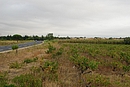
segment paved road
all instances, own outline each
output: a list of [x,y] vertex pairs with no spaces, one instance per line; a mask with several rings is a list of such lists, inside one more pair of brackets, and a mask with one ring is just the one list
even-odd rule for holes
[[[44,41],[32,41],[34,42],[30,42],[19,44],[18,43],[19,48],[22,48],[34,45],[42,43]],[[0,52],[11,50],[12,50],[12,45],[7,45],[9,46],[0,46]]]

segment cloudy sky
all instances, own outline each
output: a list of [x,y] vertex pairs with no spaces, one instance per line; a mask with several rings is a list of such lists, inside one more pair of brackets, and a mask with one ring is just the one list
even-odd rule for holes
[[80,36],[93,37],[97,36],[102,37],[123,37],[130,36],[130,1],[128,0],[0,0],[0,35],[11,35],[15,34],[28,35],[45,35],[49,33],[49,32],[53,32],[55,36]]

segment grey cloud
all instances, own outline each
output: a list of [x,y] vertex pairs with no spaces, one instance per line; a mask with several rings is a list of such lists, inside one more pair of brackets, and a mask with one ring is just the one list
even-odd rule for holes
[[[95,35],[102,36],[128,36],[130,32],[129,30],[130,16],[130,1],[126,0],[10,0],[12,1],[6,0],[0,0],[0,28],[0,33],[4,35],[18,33],[20,33],[24,35],[27,34],[34,35],[32,34],[44,35],[50,32],[52,32],[56,35],[71,36],[97,36]],[[120,33],[112,33],[118,31]],[[122,34],[121,30],[122,31],[124,32]]]

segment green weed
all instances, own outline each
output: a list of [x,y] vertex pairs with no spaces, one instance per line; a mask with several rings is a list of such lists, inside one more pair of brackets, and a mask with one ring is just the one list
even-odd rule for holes
[[55,81],[59,80],[58,79],[58,75],[57,73],[58,67],[58,63],[57,62],[47,61],[41,66],[41,67],[44,73],[43,76],[44,80]]
[[63,48],[59,48],[61,49],[57,49],[56,52],[55,51],[52,55],[52,58],[59,58],[60,54],[61,56],[63,52]]
[[126,66],[124,64],[123,69],[126,73],[127,72],[130,71],[130,65]]
[[49,71],[47,72],[55,73],[57,71],[58,67],[58,63],[56,62],[47,61],[43,64],[42,68],[44,68],[44,69]]
[[111,85],[110,83],[110,79],[102,75],[96,74],[92,75],[86,75],[86,81],[91,83],[91,86],[94,87],[107,87]]
[[12,80],[16,85],[18,87],[42,87],[42,82],[41,78],[38,77],[33,75],[34,74],[24,74],[26,75],[21,75],[16,77]]
[[99,62],[93,61],[89,61],[88,63],[88,67],[93,70],[97,69],[98,67]]
[[17,48],[18,50],[19,46],[17,45],[12,45],[12,48],[14,51],[15,49],[17,54]]
[[23,64],[22,63],[18,63],[17,61],[13,63],[10,63],[9,68],[14,68],[18,69],[22,67]]
[[6,76],[6,73],[4,73],[0,72],[0,86],[2,87],[6,86],[4,85],[7,84],[7,80],[8,80]]
[[48,50],[44,52],[48,53],[47,54],[51,53],[55,50],[57,49],[49,43],[48,48]]
[[13,84],[5,84],[4,87],[17,87]]
[[25,58],[24,63],[28,63],[35,62],[39,59],[36,57],[37,58],[30,59],[26,59]]

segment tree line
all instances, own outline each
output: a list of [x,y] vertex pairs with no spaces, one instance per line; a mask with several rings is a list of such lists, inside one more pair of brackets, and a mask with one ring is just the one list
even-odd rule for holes
[[[36,35],[30,36],[27,35],[23,36],[19,34],[10,35],[4,36],[0,36],[0,40],[18,40],[16,41],[21,40],[43,40],[41,41],[46,40],[60,39],[70,39],[70,37],[66,36],[68,37],[55,37],[54,38],[53,33],[49,33],[45,36],[41,35],[41,36]],[[120,38],[125,40],[121,43],[123,44],[130,44],[130,37],[124,37],[126,38]],[[114,38],[109,38],[109,40],[112,39]],[[96,39],[98,39],[97,37]],[[101,39],[102,39],[102,38],[101,37]]]
[[50,33],[45,36],[41,35],[41,36],[36,35],[30,36],[27,35],[23,36],[19,34],[10,35],[4,36],[0,36],[0,40],[47,40],[60,39],[71,39],[67,36],[68,37],[55,37],[54,38],[53,33]]
[[36,35],[31,36],[25,35],[26,36],[16,35],[8,35],[6,36],[0,36],[0,40],[18,40],[16,39],[21,40],[45,40],[47,37],[42,36],[40,37]]

